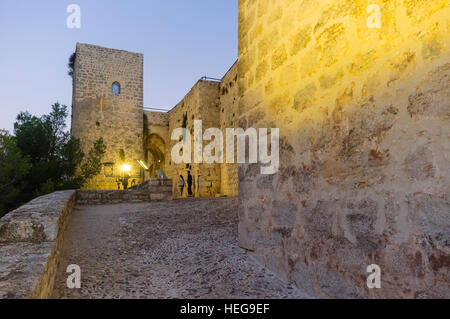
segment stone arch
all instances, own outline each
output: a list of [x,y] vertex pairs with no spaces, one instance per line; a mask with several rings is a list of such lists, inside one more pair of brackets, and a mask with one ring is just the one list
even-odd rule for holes
[[159,169],[165,170],[165,162],[166,144],[163,138],[157,134],[153,133],[148,136],[146,145],[146,149],[148,156],[148,166],[153,165],[153,174]]

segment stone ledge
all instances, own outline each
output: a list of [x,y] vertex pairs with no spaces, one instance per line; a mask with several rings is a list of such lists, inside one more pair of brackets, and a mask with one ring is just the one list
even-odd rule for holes
[[75,191],[62,191],[39,197],[6,215],[0,221],[0,254],[2,258],[0,265],[0,298],[49,298],[53,288],[61,250],[68,218],[75,204]]
[[77,203],[81,205],[95,205],[110,204],[127,203],[142,202],[161,201],[172,200],[172,180],[153,179],[127,190],[81,190],[77,191]]
[[27,243],[8,243],[4,244],[0,244],[0,253],[2,260],[0,264],[0,299],[23,299],[30,298],[38,285],[39,279],[45,271],[45,267],[51,251],[53,247],[53,243],[43,243],[39,244]]
[[147,181],[146,181],[141,184],[134,187],[133,189],[143,190],[144,189],[151,189],[155,187],[156,186],[169,186],[171,187],[173,183],[171,179],[151,179]]
[[69,216],[77,202],[81,204],[104,204],[134,202],[142,202],[172,200],[171,180],[157,180],[150,182],[140,189],[109,191],[65,191],[52,193],[35,199],[4,216],[0,221],[0,253],[1,257],[0,270],[0,299],[49,298],[53,290],[56,274],[60,260],[60,255],[64,240],[64,234]]
[[55,240],[58,233],[58,228],[62,225],[58,222],[61,216],[61,212],[65,210],[70,198],[74,195],[75,191],[64,191],[50,194],[37,198],[24,205],[4,216],[0,221],[0,243],[9,242],[50,242]]

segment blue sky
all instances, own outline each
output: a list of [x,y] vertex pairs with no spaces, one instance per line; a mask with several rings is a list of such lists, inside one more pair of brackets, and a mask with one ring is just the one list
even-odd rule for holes
[[[0,2],[0,129],[8,129],[11,133],[16,115],[21,111],[28,111],[36,115],[47,113],[55,101],[71,106],[71,79],[67,74],[68,57],[74,52],[76,42],[87,43],[136,52],[144,53],[144,106],[169,109],[179,102],[197,80],[204,75],[221,78],[237,58],[237,0],[157,0],[108,1],[104,0],[41,1],[9,0]],[[68,4],[78,4],[81,9],[81,29],[68,29],[65,23],[69,15],[66,11]]]

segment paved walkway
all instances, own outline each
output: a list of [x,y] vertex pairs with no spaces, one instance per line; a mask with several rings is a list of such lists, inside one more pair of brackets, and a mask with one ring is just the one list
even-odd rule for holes
[[[175,200],[170,202],[126,204],[95,206],[80,206],[76,208],[69,223],[62,261],[53,297],[58,298],[302,298],[307,297],[291,285],[285,284],[250,258],[244,251],[237,246],[237,199],[195,199]],[[71,290],[66,287],[66,268],[70,263],[81,266],[82,288]]]

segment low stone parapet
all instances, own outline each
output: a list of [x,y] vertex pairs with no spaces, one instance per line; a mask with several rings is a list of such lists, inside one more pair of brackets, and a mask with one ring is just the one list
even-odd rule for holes
[[49,298],[52,293],[64,238],[64,234],[68,219],[75,205],[76,191],[61,191],[37,198],[6,215],[0,219],[0,298],[16,299],[21,298]]
[[150,180],[143,183],[130,189],[124,190],[81,190],[77,191],[77,203],[81,205],[90,205],[113,204],[126,203],[159,201],[172,200],[172,180],[166,179],[161,180],[155,179],[154,180]]
[[158,192],[171,192],[173,183],[171,179],[150,179],[138,185],[133,187],[132,189],[141,190],[148,190],[153,193]]
[[74,190],[57,192],[37,198],[11,212],[0,219],[0,299],[6,299],[49,298],[52,293],[58,267],[60,260],[60,255],[64,240],[64,235],[68,219],[73,209],[76,204],[87,204],[91,205],[136,202],[144,202],[172,200],[172,180],[151,180],[135,188],[127,190],[100,191],[96,190]]

